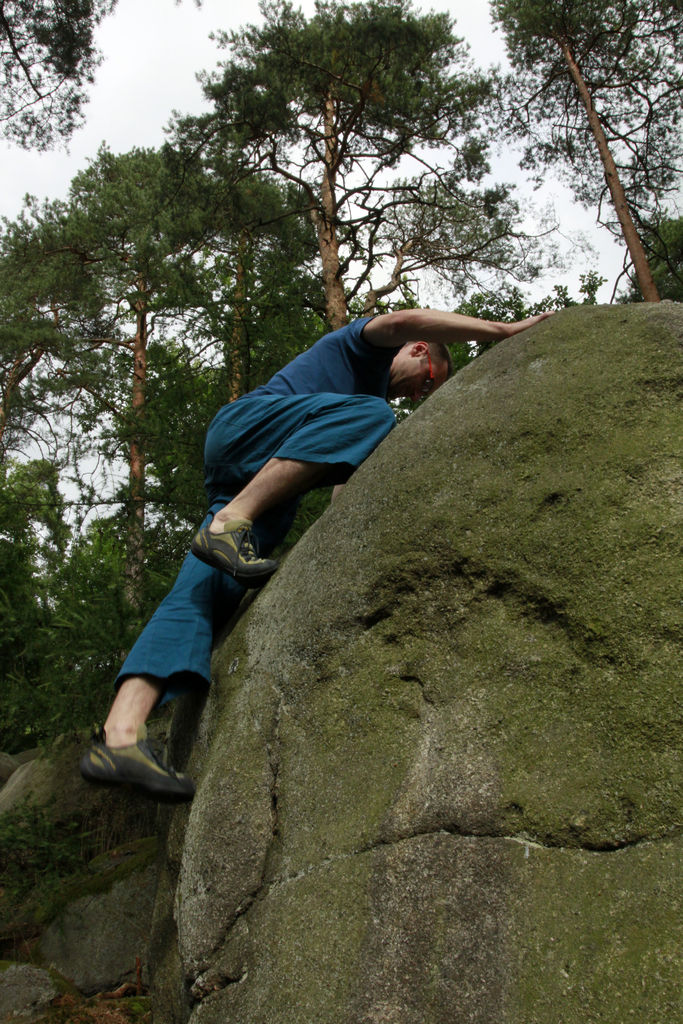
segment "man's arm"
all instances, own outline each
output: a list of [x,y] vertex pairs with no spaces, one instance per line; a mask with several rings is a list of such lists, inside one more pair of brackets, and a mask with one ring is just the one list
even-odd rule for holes
[[546,312],[512,323],[488,321],[458,314],[429,309],[411,309],[382,314],[369,321],[363,329],[363,336],[372,346],[398,348],[407,343],[421,341],[449,344],[458,342],[500,340],[517,334],[550,316],[552,312]]

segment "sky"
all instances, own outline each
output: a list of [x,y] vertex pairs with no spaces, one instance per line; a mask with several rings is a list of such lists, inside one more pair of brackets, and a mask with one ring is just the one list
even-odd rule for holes
[[[164,131],[174,110],[187,115],[207,109],[196,75],[203,70],[212,71],[225,56],[209,33],[261,21],[257,0],[203,0],[200,9],[190,0],[119,0],[114,12],[98,29],[98,46],[104,58],[91,88],[85,123],[71,138],[66,152],[62,149],[39,153],[0,143],[3,188],[0,194],[0,217],[17,218],[27,193],[46,199],[65,198],[72,177],[93,158],[104,141],[115,154],[137,147],[156,147],[164,141]],[[541,191],[532,197],[539,206],[552,206],[560,225],[560,244],[566,261],[551,268],[532,286],[523,286],[524,292],[536,298],[548,293],[554,284],[566,284],[572,295],[578,295],[579,273],[595,268],[608,280],[598,293],[598,301],[609,302],[615,281],[622,267],[623,251],[606,231],[596,225],[594,211],[586,211],[572,201],[569,191],[550,177]],[[472,58],[480,67],[506,63],[503,37],[492,29],[487,0],[468,0],[457,4],[450,0],[415,0],[414,5],[423,10],[447,11],[456,21],[456,32],[469,44]],[[524,182],[513,155],[508,153],[492,161],[496,180]],[[576,243],[582,238],[595,250],[592,257],[576,250]],[[298,0],[306,16],[314,12],[314,0]],[[522,194],[532,195],[528,186]]]

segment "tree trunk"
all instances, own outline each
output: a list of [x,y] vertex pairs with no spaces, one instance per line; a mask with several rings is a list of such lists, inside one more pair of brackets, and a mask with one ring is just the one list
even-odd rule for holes
[[338,166],[338,141],[335,125],[335,107],[333,95],[327,94],[324,113],[325,151],[323,178],[321,186],[321,209],[313,211],[313,220],[317,231],[319,248],[322,264],[322,273],[327,317],[333,329],[338,329],[348,322],[348,309],[340,272],[339,245],[336,228],[336,204],[335,185]]
[[606,182],[622,229],[623,236],[632,260],[643,300],[653,302],[660,302],[660,297],[649,266],[643,246],[632,218],[627,199],[598,114],[593,104],[591,94],[569,47],[566,41],[556,37],[587,114],[590,127],[596,142],[604,170]]
[[144,562],[145,478],[145,452],[141,437],[141,430],[145,407],[145,394],[147,367],[147,350],[148,330],[145,300],[140,300],[137,305],[137,329],[133,344],[134,365],[132,395],[133,434],[130,444],[129,459],[130,510],[128,525],[126,571],[126,595],[131,604],[138,609],[141,603],[141,587]]
[[230,362],[230,401],[234,401],[244,393],[243,380],[243,356],[245,345],[244,319],[246,295],[245,273],[246,230],[242,230],[239,238],[233,310],[233,325],[231,334],[229,358]]

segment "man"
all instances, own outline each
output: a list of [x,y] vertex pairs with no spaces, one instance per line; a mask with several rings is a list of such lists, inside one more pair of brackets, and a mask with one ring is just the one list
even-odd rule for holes
[[300,495],[318,486],[343,484],[396,424],[388,399],[404,397],[416,402],[435,391],[449,376],[451,365],[446,345],[457,342],[498,340],[517,334],[550,315],[544,314],[511,324],[487,321],[427,309],[400,311],[358,320],[325,336],[276,374],[268,383],[221,409],[208,429],[205,450],[205,476],[210,510],[194,541],[173,588],[136,642],[117,677],[117,692],[104,727],[82,759],[81,774],[89,781],[106,784],[129,783],[156,799],[186,801],[194,795],[193,780],[162,764],[146,741],[145,723],[152,709],[185,691],[209,684],[212,638],[235,610],[247,587],[262,586],[278,566],[267,556],[289,531]]

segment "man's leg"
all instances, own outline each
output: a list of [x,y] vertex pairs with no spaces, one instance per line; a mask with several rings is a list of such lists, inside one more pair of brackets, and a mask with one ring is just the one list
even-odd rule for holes
[[108,746],[115,748],[127,746],[136,743],[139,726],[144,725],[151,712],[155,708],[163,693],[162,684],[148,677],[140,676],[130,676],[123,681],[118,690],[110,709],[104,728]]
[[229,573],[246,586],[262,586],[279,566],[277,560],[259,557],[252,542],[250,531],[255,520],[270,510],[313,488],[329,474],[329,464],[274,457],[269,460],[231,501],[216,513],[210,524],[202,528],[194,538],[191,549],[193,554],[206,563]]
[[[332,464],[342,464],[350,471],[362,462],[394,425],[393,415],[384,401],[367,396],[303,396],[306,405],[297,411],[299,395],[294,402],[278,401],[270,402],[277,443],[274,457],[253,451],[253,432],[262,425],[263,403],[255,403],[251,420],[240,411],[241,424],[235,423],[235,406],[224,407],[207,434],[206,481],[213,513],[223,528],[239,515],[240,547],[246,549],[247,561],[266,562],[271,575],[278,562],[258,558],[249,540],[249,526],[257,519],[255,531],[267,552],[285,536],[293,515],[292,498],[320,484],[328,476]],[[185,672],[208,680],[211,636],[209,606],[225,606],[225,600],[195,587],[189,563],[206,574],[207,568],[188,555],[176,585],[143,633],[122,670],[120,686],[103,731],[81,762],[82,775],[92,781],[109,782],[129,781],[158,798],[190,800],[194,790],[191,780],[161,766],[146,744],[143,723],[164,692],[164,700],[175,695],[172,685],[156,684],[156,677],[167,682]],[[154,790],[148,783],[148,769],[165,774],[164,786],[176,785],[176,792],[169,794],[153,779]],[[129,778],[110,771],[126,759],[126,776],[140,773],[146,777]],[[236,580],[219,573],[209,574],[235,589]],[[193,542],[193,553],[199,535],[214,536],[208,521]],[[231,495],[238,494],[220,509],[218,495]],[[173,608],[158,619],[159,614],[177,592]],[[246,581],[240,576],[236,581],[259,586],[265,579]],[[224,564],[198,556],[201,560],[225,570]],[[207,666],[204,670],[196,662],[198,649]],[[184,652],[180,664],[174,664],[173,652]],[[194,608],[199,590],[203,608]],[[290,511],[277,508],[290,500]],[[158,769],[150,768],[149,760],[155,761]]]
[[269,509],[314,488],[316,484],[328,475],[330,466],[326,464],[288,459],[271,458],[237,496],[216,513],[210,527],[211,533],[222,533],[225,523],[237,520],[247,520],[252,522]]
[[189,776],[178,773],[162,763],[147,741],[145,722],[149,714],[159,701],[163,691],[162,685],[149,678],[138,676],[127,677],[121,685],[110,710],[104,729],[94,737],[94,741],[81,760],[80,767],[82,776],[88,781],[106,785],[131,784],[154,799],[175,802],[191,800],[196,789]]
[[131,784],[148,795],[161,800],[190,800],[195,788],[188,778],[163,765],[148,744],[144,725],[149,715],[158,704],[179,693],[210,682],[210,655],[217,607],[219,624],[236,609],[245,589],[222,573],[208,568],[188,553],[173,587],[141,634],[122,667],[117,683],[117,690],[103,729],[98,731],[81,761],[81,773],[87,781],[108,785]]
[[[187,778],[165,768],[167,776],[162,787],[159,776],[159,765],[152,752],[146,769],[140,765],[141,755],[138,744],[146,742],[142,727],[149,714],[157,705],[195,688],[210,684],[210,657],[214,632],[225,625],[237,608],[245,589],[224,573],[209,568],[188,553],[173,587],[139,637],[119,673],[117,691],[104,727],[81,762],[82,774],[90,781],[108,784],[132,781],[138,788],[159,799],[190,799],[194,788]],[[264,551],[268,552],[281,541],[290,528],[295,512],[295,502],[260,516],[254,531]],[[123,758],[136,777],[126,777],[130,772],[120,770]],[[217,502],[205,522],[221,507]]]
[[[263,407],[256,399],[253,407],[269,417],[267,433],[247,418],[235,435],[228,429],[207,440],[206,462],[211,476],[220,476],[222,465],[230,473],[232,465],[251,465],[240,487],[230,492],[235,496],[216,513],[210,526],[202,528],[194,538],[191,551],[200,560],[231,575],[245,586],[262,586],[278,567],[277,561],[259,557],[252,542],[251,527],[268,510],[325,482],[339,482],[340,473],[348,475],[370,454],[396,423],[388,403],[374,396],[344,396],[321,394],[297,396],[276,400],[270,397]],[[267,434],[269,451],[264,452],[263,438]],[[230,414],[221,412],[227,427]],[[238,409],[239,416],[244,416],[245,409]]]

